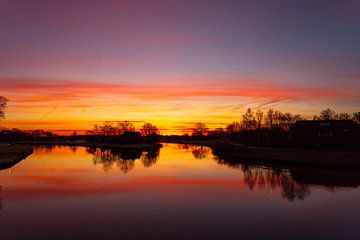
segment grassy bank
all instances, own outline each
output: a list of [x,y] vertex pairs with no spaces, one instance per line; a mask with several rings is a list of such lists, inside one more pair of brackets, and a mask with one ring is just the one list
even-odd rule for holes
[[10,144],[1,144],[0,147],[0,169],[4,169],[9,168],[13,166],[17,163],[33,153],[33,148],[29,146],[18,145]]
[[320,150],[292,149],[257,148],[238,144],[222,143],[216,143],[211,145],[210,145],[215,155],[226,161],[236,161],[245,163],[256,164],[273,167],[275,166],[280,168],[293,167],[317,167],[321,168],[344,169],[360,168],[360,151]]
[[190,139],[171,137],[173,138],[165,138],[161,139],[162,142],[183,144],[198,145],[210,147],[213,151],[214,155],[226,161],[243,163],[267,166],[271,167],[286,168],[294,167],[319,168],[344,169],[352,169],[350,168],[360,169],[360,150],[341,150],[319,149],[312,150],[308,149],[282,148],[271,148],[253,147],[245,145],[232,143],[209,139]]

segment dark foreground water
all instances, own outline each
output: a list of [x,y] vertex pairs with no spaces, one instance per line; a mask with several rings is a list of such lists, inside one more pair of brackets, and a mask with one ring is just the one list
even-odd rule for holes
[[97,149],[64,147],[37,147],[35,153],[10,169],[0,170],[0,239],[151,239],[356,239],[360,239],[360,178],[357,172],[339,174],[335,172],[314,170],[277,170],[222,161],[213,156],[208,148],[173,144],[166,145],[158,152],[123,152]]

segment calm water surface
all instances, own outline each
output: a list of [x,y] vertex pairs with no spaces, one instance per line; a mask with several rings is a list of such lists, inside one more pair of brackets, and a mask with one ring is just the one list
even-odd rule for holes
[[360,239],[360,191],[358,187],[360,180],[357,172],[343,174],[303,170],[270,169],[259,166],[251,166],[243,164],[226,162],[213,156],[208,148],[173,144],[167,144],[158,152],[148,152],[136,151],[124,152],[76,147],[37,147],[35,153],[13,167],[0,171],[0,214],[0,240],[15,239],[265,239]]

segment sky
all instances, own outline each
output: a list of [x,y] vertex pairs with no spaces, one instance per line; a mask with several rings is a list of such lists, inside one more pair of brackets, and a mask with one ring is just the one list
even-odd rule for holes
[[5,120],[0,121],[0,125],[10,128],[60,130],[83,130],[92,128],[93,124],[105,121],[133,121],[138,126],[145,121],[155,123],[164,134],[184,133],[196,122],[206,122],[210,128],[223,126],[239,119],[247,108],[266,110],[270,108],[299,114],[310,119],[322,109],[329,107],[339,112],[354,112],[360,110],[360,1],[354,0],[331,1],[309,0],[298,1],[270,0],[245,1],[237,0],[137,0],[128,1],[116,0],[0,0],[0,95],[9,99]]

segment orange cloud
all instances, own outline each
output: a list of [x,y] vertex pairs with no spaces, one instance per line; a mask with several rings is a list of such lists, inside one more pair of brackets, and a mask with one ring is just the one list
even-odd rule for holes
[[[265,109],[290,102],[294,105],[287,107],[295,112],[301,104],[305,105],[307,101],[317,102],[321,101],[325,102],[343,100],[350,101],[360,99],[360,93],[350,88],[313,87],[284,84],[274,80],[265,80],[240,76],[218,76],[217,82],[214,76],[177,76],[161,79],[155,84],[125,84],[110,82],[92,82],[48,79],[28,79],[0,78],[1,86],[0,95],[4,95],[10,99],[7,118],[3,123],[6,127],[30,128],[42,128],[54,130],[62,130],[75,129],[82,130],[91,128],[98,121],[114,120],[149,121],[156,123],[158,127],[168,133],[181,133],[189,131],[189,123],[205,121],[210,125],[216,127],[222,127],[227,123],[240,119],[242,112],[248,107]],[[321,109],[313,107],[308,114],[312,115]]]

